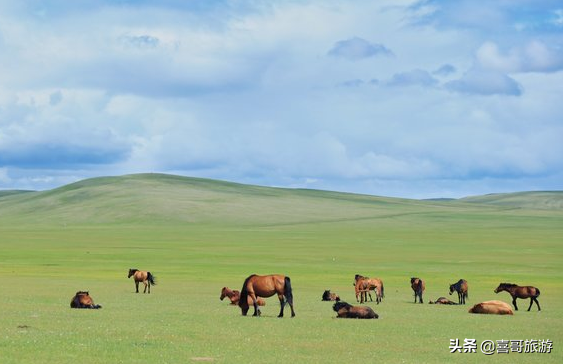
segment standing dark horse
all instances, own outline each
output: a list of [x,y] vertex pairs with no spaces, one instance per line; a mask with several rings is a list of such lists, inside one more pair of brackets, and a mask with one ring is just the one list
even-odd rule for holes
[[468,285],[466,280],[462,279],[460,279],[457,283],[453,284],[450,285],[449,290],[450,290],[449,294],[451,295],[455,290],[458,294],[458,298],[459,304],[465,304],[466,298],[468,298]]
[[413,277],[412,279],[411,277],[411,288],[413,289],[415,298],[414,302],[415,304],[418,296],[420,301],[418,302],[423,303],[422,295],[425,289],[425,283],[421,280],[423,279]]
[[504,291],[508,292],[512,297],[512,304],[517,312],[518,308],[516,302],[517,298],[523,299],[530,298],[530,303],[529,307],[527,311],[530,311],[533,303],[535,302],[538,308],[538,311],[542,311],[541,310],[537,297],[540,295],[540,291],[538,288],[531,286],[519,286],[515,284],[507,283],[500,283],[498,287],[493,292],[498,293]]
[[139,283],[141,282],[145,285],[144,293],[146,293],[148,287],[148,292],[150,295],[150,288],[151,284],[156,286],[156,277],[149,272],[145,271],[141,271],[137,269],[129,269],[128,278],[133,276],[136,288],[136,293],[139,293]]
[[254,310],[253,316],[260,316],[260,311],[258,307],[257,296],[263,297],[267,298],[277,294],[279,299],[281,308],[278,317],[283,317],[284,307],[286,303],[290,305],[291,311],[291,317],[295,316],[293,305],[293,296],[290,278],[281,274],[260,276],[255,274],[253,274],[245,279],[240,293],[239,306],[241,309],[243,317],[247,315],[249,308],[249,297],[252,299]]

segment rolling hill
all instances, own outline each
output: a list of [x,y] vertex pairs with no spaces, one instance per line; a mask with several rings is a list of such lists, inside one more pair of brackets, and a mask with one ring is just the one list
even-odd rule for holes
[[39,192],[19,191],[4,191],[0,196],[0,224],[58,224],[195,223],[219,223],[233,225],[254,225],[291,224],[386,218],[402,215],[432,213],[468,212],[478,209],[482,211],[501,209],[563,209],[563,192],[534,192],[500,195],[489,195],[456,200],[412,200],[314,190],[274,188],[240,184],[215,180],[160,174],[137,174],[117,177],[103,177],[88,179],[51,190]]

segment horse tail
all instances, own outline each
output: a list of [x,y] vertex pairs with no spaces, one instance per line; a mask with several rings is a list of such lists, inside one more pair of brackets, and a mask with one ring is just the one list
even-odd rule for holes
[[385,297],[384,292],[384,286],[382,281],[381,284],[381,297],[383,298]]
[[147,278],[149,282],[153,285],[156,285],[156,278],[155,276],[150,273],[152,272],[147,272]]
[[285,279],[284,292],[284,296],[286,297],[286,301],[291,304],[293,304],[293,297],[291,283],[290,277],[287,277],[286,275]]
[[247,285],[250,279],[256,275],[257,274],[253,274],[248,277],[245,280],[241,289],[240,293],[239,302],[239,306],[241,306],[241,303],[245,303],[248,304],[248,292]]

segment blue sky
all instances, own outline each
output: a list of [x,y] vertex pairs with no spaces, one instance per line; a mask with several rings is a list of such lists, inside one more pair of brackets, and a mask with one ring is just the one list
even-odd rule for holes
[[16,1],[0,0],[0,189],[48,189],[89,177],[147,172],[161,172],[272,186],[310,188],[415,198],[456,197],[497,192],[563,189],[563,4],[559,1],[518,0],[414,1],[401,0],[361,1],[314,0],[308,1],[201,1]]

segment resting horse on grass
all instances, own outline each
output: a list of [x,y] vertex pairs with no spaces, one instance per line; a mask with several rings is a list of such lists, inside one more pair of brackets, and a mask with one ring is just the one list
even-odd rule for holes
[[322,301],[340,301],[340,298],[338,294],[330,292],[330,290],[325,290],[322,296]]
[[457,283],[451,284],[449,288],[450,292],[449,291],[450,296],[455,290],[458,294],[458,298],[459,304],[465,304],[466,298],[468,298],[468,285],[466,280],[462,279],[460,279]]
[[[226,297],[228,297],[231,302],[232,305],[237,305],[239,301],[240,297],[240,291],[236,290],[231,290],[231,289],[227,287],[223,287],[221,292],[220,299],[221,300],[222,300]],[[264,299],[257,297],[257,302],[259,306],[265,306],[266,303]],[[249,302],[249,305],[252,304],[252,300],[249,296],[248,298]]]
[[456,303],[444,297],[440,297],[434,301],[431,300],[427,303],[432,304],[451,305],[458,305],[458,303]]
[[367,306],[353,306],[343,301],[333,304],[333,310],[337,312],[337,318],[347,318],[370,319],[376,319],[380,316],[373,311],[373,309]]
[[422,295],[425,289],[425,283],[419,278],[414,277],[412,278],[411,279],[411,288],[413,289],[415,298],[414,302],[415,304],[418,296],[419,299],[419,303],[423,303]]
[[139,293],[139,283],[142,282],[145,287],[143,293],[146,293],[148,287],[148,292],[150,295],[150,288],[151,284],[156,286],[156,277],[149,272],[145,271],[141,271],[137,269],[129,269],[128,278],[133,276],[136,288],[136,293]]
[[97,309],[103,308],[101,307],[103,306],[94,304],[93,300],[92,299],[89,295],[89,291],[78,291],[72,299],[70,303],[70,307],[73,308]]
[[481,303],[476,304],[468,310],[469,313],[484,314],[512,315],[513,315],[513,311],[509,304],[501,301],[494,300],[490,301],[486,301]]
[[291,311],[291,317],[295,316],[293,305],[293,296],[292,292],[291,281],[289,277],[280,274],[259,276],[261,275],[252,274],[245,279],[240,293],[239,306],[241,309],[243,317],[247,315],[250,305],[248,297],[252,298],[252,303],[254,307],[254,312],[253,316],[259,316],[260,312],[258,305],[257,295],[258,296],[267,298],[277,294],[279,299],[281,308],[278,317],[283,317],[284,305],[289,304]]
[[529,307],[527,311],[530,311],[533,303],[535,302],[538,308],[538,311],[542,311],[541,310],[537,297],[540,295],[540,291],[538,288],[531,286],[519,286],[515,284],[507,283],[500,283],[498,287],[493,292],[498,293],[504,291],[508,292],[512,297],[512,303],[514,306],[515,310],[519,310],[516,303],[517,298],[523,299],[530,298],[530,303]]

